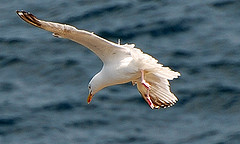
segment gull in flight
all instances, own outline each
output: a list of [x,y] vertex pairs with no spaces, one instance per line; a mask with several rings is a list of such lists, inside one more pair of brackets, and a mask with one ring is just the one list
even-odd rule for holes
[[180,73],[172,71],[169,67],[163,67],[163,65],[158,63],[156,59],[149,55],[144,53],[133,44],[127,44],[121,45],[120,43],[116,43],[109,41],[94,34],[94,33],[83,30],[80,30],[74,27],[69,25],[52,22],[37,19],[33,14],[23,11],[16,11],[19,17],[28,23],[35,26],[50,32],[56,37],[69,39],[82,45],[86,47],[96,54],[103,62],[103,66],[100,72],[99,72],[93,77],[89,83],[88,87],[89,91],[89,95],[86,102],[90,103],[94,95],[99,91],[104,88],[109,86],[131,82],[133,85],[137,84],[137,87],[140,93],[147,103],[152,109],[164,108],[169,107],[175,104],[178,100],[176,96],[170,91],[170,85],[168,80],[172,80],[180,75]]

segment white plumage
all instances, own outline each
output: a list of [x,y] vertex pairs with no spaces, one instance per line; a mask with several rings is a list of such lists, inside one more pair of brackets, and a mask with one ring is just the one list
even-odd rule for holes
[[167,67],[163,67],[163,65],[159,64],[157,60],[151,56],[142,52],[140,49],[136,48],[134,44],[128,44],[122,45],[108,41],[92,33],[88,32],[84,30],[79,30],[72,26],[51,22],[49,22],[37,19],[34,15],[24,11],[17,11],[17,14],[25,21],[35,26],[51,32],[52,32],[54,36],[69,39],[78,43],[88,48],[93,52],[101,59],[104,64],[102,70],[93,77],[89,83],[89,91],[88,104],[92,99],[93,95],[105,87],[113,85],[131,82],[134,84],[136,84],[139,91],[151,108],[163,108],[171,106],[176,103],[177,99],[174,94],[170,90],[170,86],[168,80],[171,80],[180,76],[180,73],[173,71]]

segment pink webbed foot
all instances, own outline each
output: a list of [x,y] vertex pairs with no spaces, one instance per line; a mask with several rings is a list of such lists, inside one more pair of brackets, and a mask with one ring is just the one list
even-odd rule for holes
[[155,106],[154,105],[151,99],[150,100],[150,96],[149,92],[150,94],[151,85],[145,81],[144,74],[144,70],[141,70],[141,82],[143,86],[147,89],[147,94],[145,95],[146,97],[147,102],[149,106],[150,106],[153,110]]
[[148,105],[152,108],[150,109],[154,109],[154,105],[151,100],[149,96],[146,96]]

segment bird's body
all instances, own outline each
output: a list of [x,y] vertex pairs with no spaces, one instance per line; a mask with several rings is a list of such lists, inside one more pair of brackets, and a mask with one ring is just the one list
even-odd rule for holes
[[137,85],[138,90],[151,108],[163,108],[171,106],[176,103],[177,99],[170,91],[169,84],[168,80],[171,80],[180,76],[180,73],[172,71],[167,67],[163,67],[156,59],[149,55],[144,53],[133,44],[127,44],[123,45],[111,42],[102,38],[98,36],[93,33],[83,30],[79,30],[72,26],[51,22],[49,22],[37,19],[35,16],[27,12],[21,11],[17,11],[17,13],[22,19],[31,24],[35,26],[46,30],[52,32],[54,36],[69,39],[78,43],[88,48],[92,51],[101,59],[103,63],[103,67],[100,72],[95,75],[91,80],[89,84],[89,93],[88,102],[90,102],[94,94],[95,94],[102,89],[108,86],[130,82]]

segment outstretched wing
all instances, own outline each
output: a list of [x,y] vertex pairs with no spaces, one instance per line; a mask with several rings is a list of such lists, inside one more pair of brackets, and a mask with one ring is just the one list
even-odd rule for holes
[[111,59],[111,57],[114,53],[119,52],[127,53],[128,52],[128,48],[123,45],[118,44],[111,42],[85,30],[78,30],[78,29],[74,27],[69,25],[52,22],[49,22],[37,19],[34,15],[28,12],[22,11],[16,11],[16,12],[20,17],[21,18],[28,23],[48,31],[52,32],[54,36],[69,39],[78,43],[88,48],[96,54],[103,62],[107,61],[107,59]]
[[[180,74],[180,73],[172,71],[167,67],[160,67],[158,71],[146,73],[145,78],[146,82],[148,82],[151,86],[149,93],[150,98],[154,106],[154,108],[164,108],[172,106],[178,101],[177,97],[170,91],[170,85],[168,81],[169,80],[173,80],[171,79],[176,78],[181,75]],[[142,85],[140,81],[138,82],[137,83],[137,87],[143,98],[147,101],[147,89]]]

